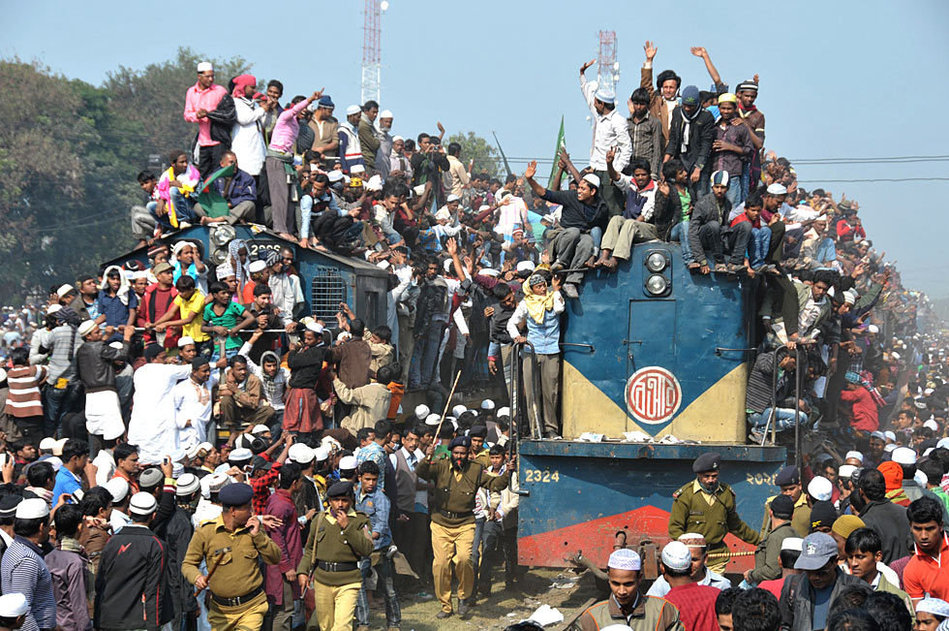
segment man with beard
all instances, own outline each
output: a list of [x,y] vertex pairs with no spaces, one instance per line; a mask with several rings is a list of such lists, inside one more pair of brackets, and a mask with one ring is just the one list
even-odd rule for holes
[[663,161],[667,162],[677,158],[681,160],[689,174],[690,187],[694,200],[709,189],[700,179],[710,155],[715,134],[715,122],[712,114],[701,107],[698,88],[691,84],[682,91],[682,104],[673,110],[670,123],[669,138]]
[[431,518],[432,543],[434,555],[433,569],[435,581],[435,592],[441,604],[441,611],[435,616],[440,619],[448,618],[453,613],[451,599],[451,564],[453,560],[458,580],[459,613],[464,619],[470,612],[469,598],[473,596],[474,571],[471,556],[475,528],[474,507],[477,488],[483,487],[492,492],[499,492],[507,487],[510,481],[510,471],[516,471],[516,454],[512,459],[507,472],[499,476],[483,476],[484,467],[479,461],[469,460],[470,439],[465,436],[453,438],[449,446],[450,456],[432,460],[436,446],[430,444],[426,451],[426,457],[415,469],[417,476],[432,482],[439,510],[433,512]]
[[673,494],[674,502],[668,526],[669,535],[675,539],[688,532],[702,534],[707,542],[709,555],[719,560],[708,567],[714,572],[721,573],[728,561],[727,547],[723,540],[726,534],[730,533],[753,545],[758,543],[760,535],[743,522],[737,512],[734,491],[726,484],[719,481],[720,454],[709,451],[697,458],[691,467],[697,478],[686,484]]
[[[217,382],[216,373],[212,372],[209,361],[203,357],[192,359],[190,378],[182,381],[174,387],[171,394],[174,400],[175,420],[178,433],[178,444],[186,452],[208,440],[212,408],[211,390]],[[214,442],[215,435],[211,435],[210,442]]]

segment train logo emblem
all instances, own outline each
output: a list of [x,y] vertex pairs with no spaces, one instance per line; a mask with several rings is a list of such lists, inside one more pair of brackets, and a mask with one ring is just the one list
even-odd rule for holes
[[627,407],[632,416],[643,423],[655,425],[666,423],[677,413],[682,401],[682,392],[681,387],[675,376],[669,371],[660,367],[652,366],[642,368],[634,373],[629,379],[626,386],[625,395]]

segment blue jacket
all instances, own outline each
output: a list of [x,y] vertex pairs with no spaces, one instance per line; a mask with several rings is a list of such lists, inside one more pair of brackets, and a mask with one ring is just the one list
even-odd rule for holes
[[227,183],[226,178],[219,178],[212,183],[218,193],[222,195],[233,207],[244,201],[256,202],[257,196],[256,184],[254,178],[247,173],[238,168],[234,176]]

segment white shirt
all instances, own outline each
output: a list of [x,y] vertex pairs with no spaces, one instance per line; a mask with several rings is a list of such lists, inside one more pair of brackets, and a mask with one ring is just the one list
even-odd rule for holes
[[[518,304],[507,325],[507,332],[513,339],[522,335],[518,327],[519,324],[526,321],[529,316],[525,302],[522,299]],[[556,290],[553,295],[553,312],[560,315],[565,309],[565,302],[561,292]]]
[[101,449],[92,462],[97,469],[96,474],[96,486],[103,486],[113,477],[116,470],[116,465],[111,450]]
[[237,155],[239,168],[252,176],[260,175],[266,156],[266,149],[261,129],[261,121],[268,113],[256,103],[242,98],[234,99],[235,107],[236,121],[232,129],[232,135],[231,150]]
[[823,298],[819,301],[814,301],[813,297],[809,297],[807,301],[801,310],[799,317],[799,323],[798,327],[800,337],[809,333],[811,328],[816,321],[820,313],[822,306],[825,304],[826,298]]
[[110,515],[110,524],[112,528],[112,535],[117,534],[122,528],[131,523],[130,517],[114,508],[113,508]]
[[612,147],[617,147],[618,151],[613,163],[616,170],[621,171],[628,165],[632,151],[632,146],[625,117],[615,108],[604,115],[598,114],[594,106],[595,94],[599,84],[595,81],[588,82],[582,73],[580,79],[581,91],[594,119],[593,143],[590,155],[590,163],[593,169],[599,171],[607,171],[606,160],[606,153]]
[[[212,405],[211,390],[218,381],[217,371],[212,371],[210,378],[205,384],[197,384],[190,377],[174,386],[171,395],[174,401],[175,423],[178,433],[178,443],[181,449],[187,450],[207,440],[207,426],[211,419]],[[205,402],[200,402],[203,397]]]
[[[705,586],[711,586],[723,590],[732,586],[731,582],[724,577],[712,571],[706,567],[706,576],[697,584]],[[659,576],[647,592],[647,596],[663,597],[668,594],[671,588],[663,576]]]
[[140,461],[144,464],[159,464],[165,456],[173,453],[179,448],[178,437],[178,430],[175,420],[175,404],[172,390],[181,380],[190,377],[191,365],[180,366],[167,364],[151,363],[143,366],[136,371],[133,377],[134,391],[132,416],[129,424],[128,439],[130,443],[139,446]]

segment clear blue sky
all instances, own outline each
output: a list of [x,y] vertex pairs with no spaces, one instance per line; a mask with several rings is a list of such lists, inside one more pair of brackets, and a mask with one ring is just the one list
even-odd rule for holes
[[[596,56],[598,30],[615,29],[622,74],[617,91],[624,96],[637,86],[645,39],[658,42],[657,69],[675,68],[687,83],[707,87],[710,82],[701,60],[689,54],[690,45],[706,46],[725,81],[732,86],[758,72],[762,84],[758,104],[767,117],[767,147],[788,158],[868,157],[949,154],[946,106],[949,101],[949,3],[942,0],[906,2],[832,1],[728,5],[712,2],[674,2],[664,11],[642,11],[643,4],[620,0],[586,5],[562,0],[500,1],[392,0],[383,20],[382,107],[394,110],[396,134],[409,135],[433,130],[437,119],[451,132],[471,130],[488,138],[496,131],[508,156],[550,158],[561,115],[565,115],[568,148],[579,159],[589,149],[590,129],[576,76],[580,63]],[[363,17],[361,0],[264,3],[236,0],[187,5],[145,2],[16,2],[5,5],[0,55],[43,62],[56,72],[97,84],[120,65],[136,69],[172,57],[180,45],[218,59],[239,55],[250,61],[258,78],[280,78],[290,95],[325,87],[340,108],[358,101]],[[862,217],[876,248],[897,261],[907,284],[937,297],[949,296],[949,261],[936,254],[946,250],[948,181],[873,183],[826,183],[825,189],[860,200]],[[949,161],[907,164],[798,166],[799,178],[808,190],[832,179],[949,177]],[[195,19],[176,14],[186,5],[192,7]]]

